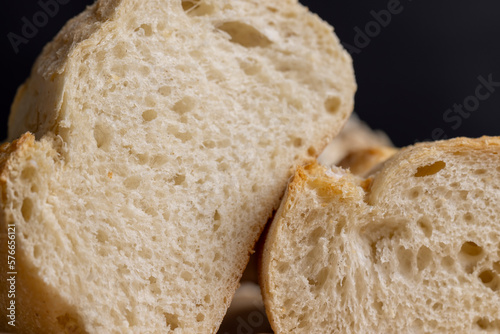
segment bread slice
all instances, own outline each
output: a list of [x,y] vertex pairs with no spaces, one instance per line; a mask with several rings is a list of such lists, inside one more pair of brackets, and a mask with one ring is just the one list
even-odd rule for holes
[[381,130],[377,130],[373,129],[361,119],[359,117],[356,113],[353,113],[341,131],[327,146],[318,158],[318,162],[325,166],[332,166],[337,165],[351,153],[359,152],[366,149],[385,147],[394,147],[393,143],[387,135]]
[[355,175],[366,177],[378,171],[388,159],[398,152],[398,149],[394,147],[381,146],[379,147],[374,147],[366,148],[351,152],[344,157],[338,164],[338,166],[348,170]]
[[270,228],[263,251],[261,281],[266,310],[275,333],[483,333],[500,331],[500,171],[500,137],[485,137],[478,139],[461,138],[433,143],[419,144],[402,150],[387,162],[371,183],[339,168],[330,169],[314,164],[299,169],[289,186],[286,196]]
[[[234,298],[225,316],[220,328],[219,333],[242,332],[271,332],[267,327],[269,323],[265,314],[258,306],[262,300],[260,288],[257,284],[259,280],[258,271],[258,259],[261,254],[260,250],[265,236],[259,240],[256,246],[257,252],[252,254],[240,280],[241,286],[236,290]],[[338,166],[348,170],[352,174],[364,177],[368,177],[382,168],[385,162],[399,150],[396,147],[380,146],[353,151],[338,163]],[[343,132],[351,126],[345,126]],[[338,136],[343,137],[342,132]],[[261,324],[258,326],[252,326],[255,324]],[[352,121],[351,117],[348,123]],[[261,309],[264,310],[263,304]]]
[[[30,130],[21,139],[3,148],[1,223],[3,232],[8,224],[16,225],[17,312],[16,329],[24,333],[215,333],[231,300],[254,243],[279,202],[295,164],[314,158],[340,129],[352,112],[355,83],[351,60],[329,26],[294,0],[202,0],[100,0],[69,22],[45,49],[35,63],[30,79],[18,90],[9,123],[11,140]],[[0,289],[2,310],[7,304],[6,289]],[[11,329],[2,316],[0,330]]]
[[[380,130],[372,130],[367,124],[360,120],[357,115],[353,113],[338,135],[332,140],[318,158],[318,162],[326,166],[339,166],[345,169],[349,169],[353,174],[361,176],[367,176],[381,168],[384,162],[398,151],[384,132]],[[258,263],[259,251],[251,256],[248,264],[243,274],[242,279],[258,283]]]

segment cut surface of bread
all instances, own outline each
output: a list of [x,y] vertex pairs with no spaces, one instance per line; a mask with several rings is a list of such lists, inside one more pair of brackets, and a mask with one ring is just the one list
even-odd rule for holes
[[261,285],[267,313],[275,333],[487,333],[500,331],[500,137],[483,137],[479,139],[460,138],[441,142],[419,144],[402,150],[390,159],[372,180],[362,179],[340,168],[330,169],[314,164],[299,168],[269,230],[262,257]]
[[[20,140],[4,147],[1,175],[2,206],[1,216],[2,238],[9,223],[16,225],[17,305],[17,330],[23,333],[215,333],[221,322],[257,238],[278,204],[295,165],[315,157],[340,129],[352,111],[355,83],[351,61],[328,25],[294,0],[257,1],[100,0],[66,25],[36,61],[30,79],[19,89],[12,110],[9,127],[11,141],[29,130]],[[10,302],[1,289],[1,308]],[[2,316],[0,331],[11,329]]]
[[366,177],[374,173],[384,165],[382,164],[399,151],[397,148],[384,146],[372,147],[351,152],[344,157],[338,164],[338,166],[348,170],[355,175]]
[[353,113],[341,131],[327,146],[318,158],[318,162],[325,166],[330,166],[337,165],[350,154],[356,152],[367,149],[386,147],[390,148],[394,146],[388,136],[382,130],[374,130],[362,120],[361,120],[357,114]]

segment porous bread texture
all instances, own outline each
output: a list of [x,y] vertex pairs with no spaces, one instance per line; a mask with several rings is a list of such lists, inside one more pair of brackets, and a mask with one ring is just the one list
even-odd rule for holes
[[275,333],[484,333],[500,331],[500,163],[500,137],[484,137],[479,139],[460,138],[441,142],[420,144],[404,149],[387,162],[371,183],[340,168],[329,169],[315,164],[298,169],[270,229],[264,246],[261,279],[261,285],[267,313]]
[[356,113],[353,113],[338,135],[330,142],[318,158],[318,162],[325,166],[332,166],[337,165],[350,154],[362,151],[362,150],[385,147],[390,148],[394,146],[389,137],[381,130],[377,130],[373,129],[361,119],[359,117]]
[[[318,159],[322,163],[333,163],[325,166],[329,167],[335,165],[347,169],[352,173],[359,176],[366,177],[376,172],[383,167],[384,162],[394,155],[399,149],[392,146],[391,142],[383,132],[372,130],[354,114],[353,114],[337,137],[329,144],[328,149],[321,153]],[[240,281],[247,281],[258,282],[258,258],[261,252],[257,251],[257,253],[251,256],[248,264]]]
[[[294,0],[249,1],[100,0],[66,25],[36,61],[30,79],[18,90],[9,124],[11,140],[28,130],[36,134],[36,142],[29,133],[10,147],[2,172],[2,229],[13,222],[16,226],[17,296],[17,329],[24,333],[56,332],[107,333],[216,333],[257,238],[278,204],[294,165],[314,157],[339,130],[352,111],[355,82],[350,58],[327,25]],[[2,316],[0,330],[10,329]],[[0,290],[2,304],[7,289]]]

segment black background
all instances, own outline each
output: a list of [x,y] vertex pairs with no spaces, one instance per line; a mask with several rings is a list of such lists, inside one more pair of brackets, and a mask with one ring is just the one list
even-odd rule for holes
[[[418,140],[438,139],[462,136],[500,135],[500,87],[476,108],[465,116],[445,112],[456,104],[462,104],[465,100],[472,102],[481,77],[500,83],[500,0],[400,0],[367,1],[353,0],[302,0],[304,4],[333,25],[342,42],[358,48],[352,55],[358,83],[355,111],[371,126],[386,131],[397,146],[412,144]],[[33,0],[6,1],[1,13],[2,31],[2,87],[0,133],[0,141],[6,138],[7,115],[17,87],[27,78],[32,64],[44,45],[52,38],[67,20],[81,11],[94,1],[88,0],[64,0],[54,17],[50,18],[26,44],[19,45],[19,51],[15,52],[8,38],[9,33],[20,35],[24,24],[23,17],[33,23],[33,16],[42,9],[40,2]],[[376,26],[374,14],[397,4],[398,13],[390,16],[390,23]],[[371,40],[361,41],[356,30],[365,32],[368,26]],[[455,118],[445,120],[444,115]]]

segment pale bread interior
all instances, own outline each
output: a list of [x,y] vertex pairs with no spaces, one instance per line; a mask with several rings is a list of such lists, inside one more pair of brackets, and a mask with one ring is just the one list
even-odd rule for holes
[[353,113],[338,135],[331,141],[321,153],[317,159],[319,163],[325,166],[330,166],[337,165],[344,159],[351,154],[357,154],[363,150],[384,147],[394,147],[394,145],[388,136],[381,130],[372,128],[362,120],[359,117],[356,113]]
[[485,138],[478,139],[456,139],[444,142],[420,144],[397,153],[373,179],[364,180],[338,168],[329,169],[316,165],[299,169],[271,226],[264,248],[261,281],[267,312],[275,333],[484,333],[500,331],[500,184],[500,138]]
[[100,0],[66,25],[53,42],[47,45],[35,64],[30,79],[19,89],[10,118],[10,140],[29,130],[36,135],[37,142],[27,134],[6,157],[3,179],[2,224],[17,223],[17,259],[20,267],[30,268],[19,272],[19,329],[28,332],[59,332],[112,333],[137,332],[214,333],[221,322],[257,238],[278,204],[294,165],[316,156],[340,129],[352,110],[355,85],[350,57],[341,46],[330,27],[295,1],[224,1]]

